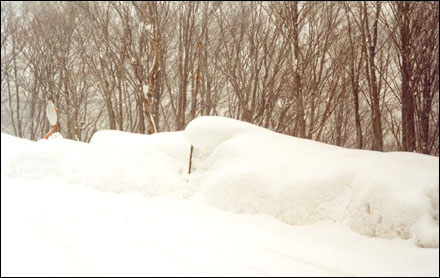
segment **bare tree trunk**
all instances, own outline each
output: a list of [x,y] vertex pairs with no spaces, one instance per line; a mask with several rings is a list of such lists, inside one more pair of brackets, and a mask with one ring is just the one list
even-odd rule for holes
[[354,65],[356,57],[354,52],[355,48],[352,36],[351,28],[351,24],[348,12],[346,10],[346,14],[348,26],[348,34],[350,45],[350,78],[353,97],[354,112],[355,116],[356,136],[356,142],[358,150],[363,148],[363,140],[361,123],[359,111],[359,80],[360,68],[362,64],[362,51],[361,56],[358,62],[357,73]]
[[200,80],[199,81],[200,73],[200,57],[202,45],[201,41],[200,40],[198,47],[199,48],[198,51],[197,68],[196,81],[194,94],[192,104],[192,118],[193,120],[196,116],[197,108],[197,101],[198,91]]
[[302,91],[301,77],[300,72],[300,68],[301,61],[299,45],[299,32],[298,27],[299,21],[298,6],[298,2],[294,0],[293,5],[293,12],[292,17],[293,23],[292,36],[294,51],[294,88],[295,92],[294,92],[296,100],[297,123],[299,132],[299,136],[302,138],[306,138],[306,126],[303,100]]
[[147,118],[149,130],[150,134],[155,133],[157,132],[156,128],[154,124],[153,119],[151,115],[151,100],[153,99],[153,95],[156,78],[157,69],[158,63],[158,49],[157,42],[155,38],[153,38],[154,60],[152,68],[149,74],[148,89],[147,96],[146,100],[144,97],[144,110]]
[[13,59],[14,79],[15,83],[15,87],[16,107],[16,115],[17,129],[17,133],[16,135],[21,138],[23,138],[22,121],[22,119],[20,115],[20,97],[18,75],[17,65],[17,61],[16,57],[18,56],[17,51],[16,40],[14,36],[13,42],[12,40]]
[[430,151],[428,147],[429,145],[429,121],[432,104],[432,99],[430,90],[431,88],[431,83],[429,74],[428,70],[424,72],[423,83],[423,106],[421,115],[422,135],[421,142],[422,140],[422,153],[427,154],[429,154]]
[[410,37],[409,22],[410,2],[397,2],[397,8],[400,13],[402,22],[400,26],[400,37],[402,50],[401,53],[402,64],[401,69],[401,75],[402,81],[401,85],[402,103],[402,143],[403,151],[407,151],[411,152],[415,150],[415,132],[414,109],[414,100],[413,95],[410,89],[410,79],[411,75],[410,62]]
[[366,68],[370,94],[371,103],[372,119],[373,141],[372,150],[383,151],[383,140],[381,118],[379,91],[377,83],[376,72],[375,59],[377,40],[377,28],[381,6],[381,2],[376,2],[376,11],[372,31],[370,30],[367,7],[367,3],[363,1],[363,18],[362,23],[363,43],[364,53],[366,54],[367,58]]
[[[149,73],[148,86],[147,98],[145,99],[144,95],[142,94],[144,106],[145,115],[147,119],[149,131],[150,134],[158,132],[155,127],[151,113],[151,102],[153,98],[154,89],[155,83],[157,76],[158,62],[159,56],[158,58],[157,27],[157,2],[149,2],[149,12],[150,18],[147,14],[147,8],[145,4],[144,9],[144,19],[146,23],[152,24],[153,28],[152,37],[152,42],[154,55],[154,59],[152,67]],[[142,89],[142,83],[141,85],[141,91]]]

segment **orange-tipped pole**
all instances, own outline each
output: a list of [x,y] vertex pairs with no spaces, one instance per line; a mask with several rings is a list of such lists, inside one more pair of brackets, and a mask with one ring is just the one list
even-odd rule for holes
[[50,133],[48,133],[43,137],[46,139],[48,139],[51,134],[55,131],[58,125],[58,123],[56,123],[49,132]]
[[[46,139],[48,139],[51,134],[55,131],[58,125],[58,122],[56,122],[54,126],[52,128],[44,137]],[[54,107],[57,114],[59,111],[56,107],[55,107]]]

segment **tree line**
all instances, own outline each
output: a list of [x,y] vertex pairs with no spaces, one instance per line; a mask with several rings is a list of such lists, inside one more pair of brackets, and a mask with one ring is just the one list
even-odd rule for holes
[[[144,2],[130,1],[86,2],[24,2],[1,2],[1,131],[37,141],[50,129],[45,113],[46,102],[50,99],[59,109],[60,132],[67,138],[88,142],[95,131],[102,129],[113,129],[145,134],[162,131],[183,130],[194,115],[218,115],[243,120],[281,133],[346,147],[382,151],[407,151],[439,155],[439,96],[438,92],[439,48],[439,2],[417,2],[349,1],[327,2],[292,1],[284,2]],[[194,94],[197,78],[199,82],[197,100]]]

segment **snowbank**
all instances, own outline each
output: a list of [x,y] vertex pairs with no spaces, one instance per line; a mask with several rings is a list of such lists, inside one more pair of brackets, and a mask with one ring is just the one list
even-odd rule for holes
[[[386,238],[411,238],[416,245],[423,247],[438,247],[439,236],[438,219],[439,169],[439,158],[413,153],[384,153],[369,151],[347,149],[280,134],[239,121],[220,117],[200,117],[190,123],[185,131],[185,136],[192,145],[203,154],[198,157],[197,168],[191,175],[187,189],[189,193],[201,192],[211,204],[223,209],[235,212],[266,213],[274,216],[290,224],[310,224],[320,220],[328,220],[345,223],[361,234]],[[214,141],[212,137],[218,134],[223,134]]]
[[[269,214],[289,224],[310,224],[323,220],[343,223],[358,233],[375,237],[411,239],[418,247],[439,247],[438,213],[439,209],[439,158],[411,153],[384,153],[343,148],[280,134],[240,121],[219,117],[200,117],[190,123],[184,132],[161,133],[148,136],[119,131],[101,131],[96,133],[89,144],[59,138],[34,142],[1,134],[1,173],[9,177],[38,178],[56,177],[71,183],[82,183],[103,190],[115,192],[141,192],[148,196],[164,196],[171,195],[187,197],[202,195],[210,204],[227,211]],[[195,147],[192,173],[187,175],[190,144]]]
[[[36,142],[23,139],[9,143],[7,149],[2,143],[2,173],[8,176],[34,178],[58,177],[71,183],[84,183],[99,189],[115,192],[141,192],[149,196],[158,196],[169,195],[177,190],[182,182],[180,177],[184,167],[183,158],[187,160],[190,146],[184,139],[183,132],[162,133],[149,136],[113,130],[114,131],[100,131],[95,134],[89,144],[66,139],[40,140]],[[1,140],[10,140],[11,136],[1,133]]]

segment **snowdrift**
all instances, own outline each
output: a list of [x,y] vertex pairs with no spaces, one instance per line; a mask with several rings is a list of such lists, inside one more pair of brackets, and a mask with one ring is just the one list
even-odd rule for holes
[[[309,224],[321,220],[328,220],[345,223],[355,231],[366,235],[384,238],[410,238],[420,247],[438,247],[439,233],[438,223],[439,201],[439,158],[413,153],[386,153],[348,149],[280,134],[255,126],[235,120],[216,117],[201,117],[191,122],[186,129],[185,134],[186,139],[203,154],[197,170],[192,174],[190,185],[197,191],[201,191],[210,203],[220,208],[236,212],[265,213],[272,215],[290,224]],[[222,134],[215,140],[211,140],[213,134]]]
[[[31,178],[58,177],[71,183],[84,183],[99,189],[115,192],[141,192],[148,196],[162,196],[169,195],[181,188],[181,182],[180,174],[185,166],[182,160],[190,146],[184,138],[184,132],[160,133],[149,136],[113,130],[106,130],[95,133],[89,144],[61,138],[42,140],[35,142],[23,139],[19,139],[20,144],[13,148],[4,148],[2,143],[1,172],[10,177],[26,177]],[[12,136],[1,133],[1,140],[11,140]]]
[[[311,224],[321,220],[327,220],[343,223],[358,233],[375,237],[411,239],[417,246],[438,248],[439,234],[438,222],[439,200],[439,158],[411,153],[386,153],[342,148],[312,141],[279,134],[244,122],[221,117],[200,117],[189,123],[185,132],[160,133],[148,136],[118,131],[101,131],[96,133],[89,144],[82,143],[60,138],[35,142],[24,140],[14,141],[17,147],[5,149],[2,144],[2,175],[38,178],[52,175],[73,183],[85,183],[100,189],[118,192],[141,192],[148,196],[176,195],[188,198],[196,194],[202,196],[212,205],[225,210],[240,213],[262,213],[271,215],[290,224]],[[192,173],[187,175],[190,143],[195,147]],[[1,140],[11,140],[10,136],[2,134]]]

